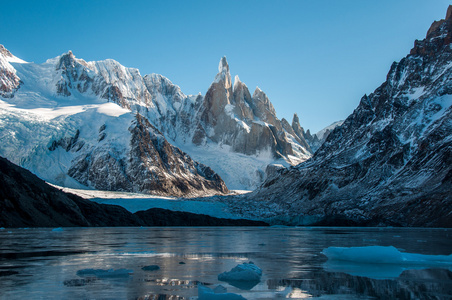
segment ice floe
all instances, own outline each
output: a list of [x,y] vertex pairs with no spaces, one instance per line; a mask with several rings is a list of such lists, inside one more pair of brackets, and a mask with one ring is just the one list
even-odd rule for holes
[[341,272],[356,276],[366,277],[376,279],[385,279],[398,278],[405,270],[435,268],[445,268],[450,269],[452,266],[452,255],[428,255],[412,253],[405,253],[392,246],[369,246],[365,247],[328,247],[321,252],[328,257],[328,261],[322,267],[329,272]]
[[233,286],[243,289],[248,290],[254,287],[258,282],[259,284],[262,274],[262,270],[252,262],[240,264],[233,268],[228,272],[224,272],[218,275],[218,280],[226,282]]
[[407,253],[401,252],[396,248],[392,246],[368,246],[364,247],[330,247],[323,250],[322,253],[328,257],[328,259],[332,260],[347,261],[356,263],[379,264],[393,264],[416,265],[441,265],[443,264],[452,266],[452,255],[428,255],[412,253]]

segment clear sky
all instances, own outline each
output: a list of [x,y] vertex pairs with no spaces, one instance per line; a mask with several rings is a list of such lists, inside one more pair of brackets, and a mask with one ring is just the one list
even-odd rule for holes
[[415,39],[423,39],[432,22],[444,18],[450,1],[434,0],[357,0],[237,1],[177,1],[73,0],[43,1],[0,0],[0,43],[21,59],[38,63],[72,50],[77,57],[90,61],[111,58],[128,67],[138,68],[142,74],[158,73],[167,77],[187,94],[205,93],[216,74],[220,58],[226,55],[232,76],[239,75],[242,82],[247,84],[252,94],[257,85],[267,94],[274,105],[278,116],[291,122],[293,113],[298,113],[302,126],[315,132],[335,121],[346,118],[357,106],[361,97],[374,91],[384,80],[392,62],[398,61],[409,53]]

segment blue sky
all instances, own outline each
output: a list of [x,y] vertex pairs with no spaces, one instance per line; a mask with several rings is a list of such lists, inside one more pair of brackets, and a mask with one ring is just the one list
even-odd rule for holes
[[65,1],[15,1],[2,1],[0,13],[0,43],[20,58],[38,63],[72,50],[77,57],[90,61],[111,58],[128,67],[138,68],[142,74],[158,73],[167,77],[187,94],[205,93],[215,76],[220,58],[227,56],[232,76],[238,75],[248,86],[252,94],[257,85],[267,94],[275,107],[278,117],[292,120],[293,113],[298,113],[302,126],[315,132],[337,120],[346,118],[356,107],[361,97],[374,91],[384,80],[392,62],[398,61],[409,53],[415,39],[423,39],[432,21],[444,18],[449,1],[425,0],[372,1],[368,0],[268,1],[115,1]]

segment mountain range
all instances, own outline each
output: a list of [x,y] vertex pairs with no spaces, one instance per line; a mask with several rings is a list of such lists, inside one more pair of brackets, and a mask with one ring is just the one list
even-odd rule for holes
[[[273,224],[302,225],[405,226],[425,226],[452,227],[452,5],[443,20],[434,22],[423,40],[416,40],[409,54],[391,66],[385,82],[369,95],[364,95],[356,109],[346,120],[337,122],[314,135],[302,128],[296,113],[291,124],[286,119],[278,120],[273,104],[259,87],[251,94],[247,86],[236,76],[233,84],[226,56],[220,59],[218,72],[205,95],[186,95],[166,77],[155,74],[141,76],[137,69],[127,68],[112,60],[89,62],[76,58],[71,51],[41,64],[27,63],[0,46],[0,155],[25,168],[47,181],[61,186],[191,197],[212,195],[212,201],[221,201],[234,213],[248,219],[265,220]],[[229,189],[255,189],[251,194],[227,196]]]
[[59,185],[77,188],[91,188],[115,191],[124,191],[188,197],[228,192],[228,188],[237,189],[254,189],[265,179],[265,170],[268,164],[278,162],[287,166],[294,165],[311,157],[312,153],[310,146],[312,136],[304,132],[296,115],[291,125],[284,119],[280,121],[271,102],[261,89],[256,88],[252,96],[244,83],[236,76],[233,86],[228,64],[224,56],[220,61],[218,72],[205,95],[186,95],[168,79],[161,75],[155,74],[141,76],[137,69],[127,68],[113,60],[89,62],[76,58],[71,51],[42,64],[28,63],[14,56],[5,47],[0,46],[0,70],[1,88],[0,117],[3,144],[0,148],[0,154],[49,182]]

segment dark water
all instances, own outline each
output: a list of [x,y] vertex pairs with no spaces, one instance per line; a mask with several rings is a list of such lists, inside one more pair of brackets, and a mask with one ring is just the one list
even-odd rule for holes
[[[235,228],[68,228],[58,232],[47,229],[0,229],[0,299],[196,299],[199,281],[212,289],[221,283],[229,292],[239,294],[248,299],[303,299],[307,298],[332,299],[452,299],[452,265],[434,266],[425,265],[413,267],[372,265],[331,265],[320,251],[331,246],[355,247],[373,245],[387,246],[391,245],[405,252],[435,255],[448,255],[452,253],[452,230],[439,229],[351,228]],[[263,270],[262,280],[256,285],[237,287],[217,280],[218,274],[229,270],[240,263],[252,261]],[[124,274],[112,277],[96,276],[78,276],[77,271],[85,269],[128,269],[134,272],[130,275]],[[161,269],[153,271],[142,271],[143,266],[158,265]]]

